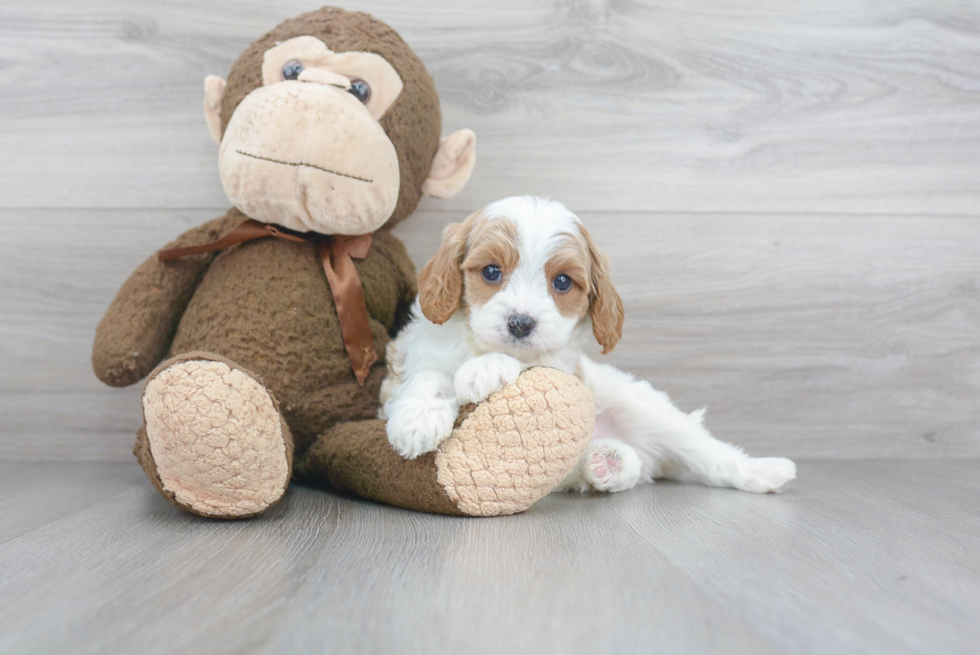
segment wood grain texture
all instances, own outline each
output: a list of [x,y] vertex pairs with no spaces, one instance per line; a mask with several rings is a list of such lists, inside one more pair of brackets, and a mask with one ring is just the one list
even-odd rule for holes
[[[914,0],[788,4],[747,0],[502,0],[498,2],[346,0],[344,7],[369,11],[394,26],[425,60],[441,91],[446,131],[468,126],[479,134],[477,170],[469,186],[453,201],[426,201],[398,231],[419,266],[436,250],[442,226],[499,197],[524,193],[552,196],[579,213],[612,259],[614,277],[627,305],[626,334],[610,361],[654,382],[686,409],[709,405],[708,424],[715,434],[758,453],[799,458],[799,479],[777,497],[665,483],[614,496],[549,496],[524,515],[483,521],[422,515],[297,487],[268,514],[243,522],[208,521],[181,513],[155,494],[129,453],[139,416],[138,388],[104,389],[91,374],[89,356],[95,325],[124,278],[162,243],[227,210],[201,109],[202,79],[209,73],[225,75],[238,52],[266,29],[315,5],[302,1],[6,0],[0,7],[0,550],[0,652],[539,653],[974,653],[980,651],[980,480],[980,222],[980,5]],[[6,460],[128,460],[82,463]]]
[[140,468],[108,462],[91,462],[82,467],[53,466],[39,462],[2,462],[0,466],[0,497],[2,501],[2,519],[0,523],[0,544],[13,539],[98,503],[108,497],[147,481]]
[[[805,458],[980,457],[980,312],[977,221],[966,217],[721,215],[583,212],[582,218],[612,259],[613,275],[628,310],[624,339],[607,360],[665,389],[683,409],[709,406],[708,426],[720,437],[759,453]],[[214,216],[209,210],[0,210],[0,220],[21,226],[0,242],[0,316],[0,459],[129,459],[133,434],[140,424],[137,387],[116,391],[103,387],[92,375],[89,357],[94,328],[122,281],[139,262],[175,235]],[[396,230],[419,266],[435,252],[443,226],[463,214],[422,211]]]
[[[344,4],[371,12],[395,26],[428,63],[442,94],[446,130],[472,126],[480,135],[478,172],[462,195],[451,201],[424,200],[417,214],[397,230],[420,265],[435,250],[443,225],[498,197],[527,192],[553,196],[580,213],[609,254],[628,309],[625,339],[609,360],[655,383],[688,410],[707,404],[712,431],[755,452],[805,458],[980,457],[980,311],[978,200],[980,193],[980,10],[969,4],[910,0],[794,7],[748,1],[619,3],[597,0],[479,3],[433,0],[423,8],[389,0]],[[305,2],[86,1],[5,2],[0,9],[0,376],[0,459],[126,459],[139,418],[136,389],[106,390],[93,378],[88,361],[94,328],[117,288],[138,263],[173,236],[227,209],[216,172],[216,154],[201,117],[201,81],[208,72],[225,74],[241,48],[276,22],[310,8]]]
[[[467,2],[432,0],[422,7],[393,0],[350,0],[344,7],[369,11],[394,26],[420,54],[437,81],[443,100],[446,131],[470,126],[480,137],[480,162],[472,185],[447,207],[464,210],[504,196],[531,192],[560,198],[581,209],[669,211],[975,213],[980,194],[980,7],[973,3],[916,0],[796,4],[727,0],[723,2],[664,0],[625,2],[594,0]],[[225,203],[216,173],[216,153],[201,116],[202,80],[207,73],[225,75],[244,46],[283,19],[310,9],[310,2],[95,0],[85,2],[12,0],[0,6],[0,207],[223,207]]]
[[[34,494],[35,523],[0,545],[0,649],[5,653],[243,653],[561,653],[565,652],[724,653],[974,653],[980,645],[980,517],[976,460],[809,462],[782,495],[762,496],[669,482],[614,495],[552,495],[523,515],[485,520],[425,515],[337,497],[322,491],[297,487],[268,515],[241,522],[210,521],[182,513],[159,498],[134,464],[50,463],[0,465],[0,481],[12,478],[22,496]],[[0,497],[0,535],[28,514],[15,498]],[[72,483],[94,502],[73,499]]]

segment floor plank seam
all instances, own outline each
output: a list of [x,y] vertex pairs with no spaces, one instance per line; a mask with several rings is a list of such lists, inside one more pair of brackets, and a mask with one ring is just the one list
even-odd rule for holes
[[44,523],[33,527],[20,533],[0,539],[0,547],[15,542],[33,533],[89,508],[100,504],[108,500],[127,492],[131,492],[139,484],[135,484],[124,489],[106,495],[80,506],[74,507],[69,511],[56,515],[52,517]]

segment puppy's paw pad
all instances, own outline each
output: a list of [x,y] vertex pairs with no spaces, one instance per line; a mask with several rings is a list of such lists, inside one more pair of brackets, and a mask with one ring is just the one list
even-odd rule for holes
[[592,479],[608,481],[614,476],[622,472],[622,458],[613,452],[605,451],[607,452],[593,452],[590,459],[590,470]]
[[776,493],[787,483],[796,478],[796,464],[790,460],[783,458],[759,458],[750,460],[746,468],[743,478],[737,488],[754,493]]
[[632,448],[623,444],[614,445],[596,444],[590,447],[583,458],[582,467],[583,478],[596,490],[610,492],[622,491],[634,487],[639,479],[641,464],[638,457]]

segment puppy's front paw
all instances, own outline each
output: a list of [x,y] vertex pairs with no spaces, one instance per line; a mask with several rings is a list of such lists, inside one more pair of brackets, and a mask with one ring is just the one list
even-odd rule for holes
[[796,478],[796,466],[793,461],[783,458],[751,458],[743,467],[742,476],[735,486],[741,490],[756,493],[774,493],[778,491],[787,483]]
[[516,381],[521,372],[522,366],[518,360],[510,356],[498,353],[490,353],[467,361],[457,369],[454,379],[454,386],[459,404],[478,403],[487,399],[490,395],[503,387]]
[[435,450],[439,444],[451,435],[457,414],[455,407],[449,403],[428,404],[424,403],[405,404],[394,410],[386,425],[386,429],[390,444],[401,455],[407,459],[414,459],[423,454]]

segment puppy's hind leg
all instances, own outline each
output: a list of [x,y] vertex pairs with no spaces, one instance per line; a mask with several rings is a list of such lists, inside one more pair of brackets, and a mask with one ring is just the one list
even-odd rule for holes
[[592,489],[605,492],[617,492],[631,489],[640,481],[643,465],[639,456],[631,446],[614,439],[599,438],[593,439],[573,470],[554,491],[575,491],[584,492]]
[[607,365],[595,363],[583,357],[580,366],[580,376],[593,391],[597,414],[613,425],[618,437],[635,448],[644,464],[643,475],[654,477],[680,477],[682,473],[673,463],[679,463],[704,485],[719,487],[730,487],[756,493],[774,493],[796,476],[796,466],[792,461],[782,458],[751,458],[737,447],[714,438],[703,425],[703,410],[687,414],[677,409],[666,394],[656,390],[648,383]]
[[641,477],[642,463],[637,453],[631,446],[613,439],[593,439],[580,462],[583,479],[595,489],[599,491],[613,492],[624,491],[634,487]]

